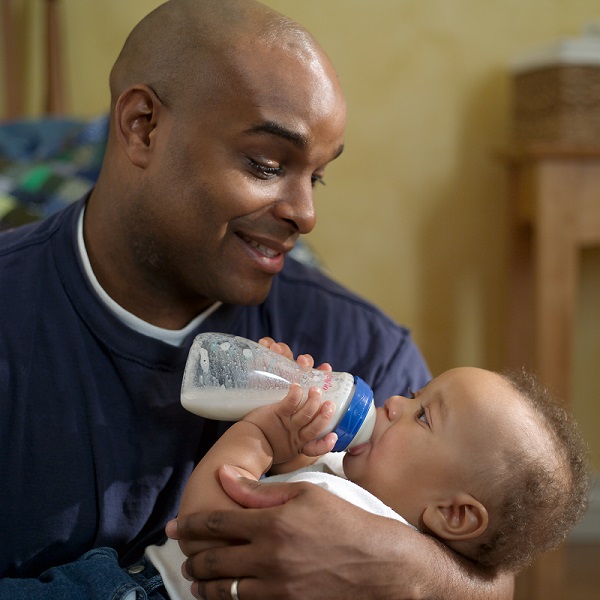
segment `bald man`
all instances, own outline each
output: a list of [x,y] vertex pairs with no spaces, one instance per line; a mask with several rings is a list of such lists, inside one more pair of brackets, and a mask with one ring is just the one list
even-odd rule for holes
[[[423,386],[430,374],[408,332],[371,305],[318,272],[286,257],[299,236],[315,226],[314,194],[330,162],[339,157],[344,145],[345,100],[332,64],[312,36],[298,24],[252,0],[170,0],[146,17],[131,33],[111,73],[111,125],[102,172],[91,194],[48,220],[0,235],[0,432],[3,456],[0,465],[0,598],[129,598],[144,589],[149,598],[166,598],[159,575],[142,555],[145,547],[165,539],[165,526],[176,514],[181,491],[195,464],[227,427],[186,413],[178,402],[186,355],[195,335],[203,331],[225,331],[253,339],[268,336],[288,343],[295,353],[307,353],[369,381],[378,400]],[[179,522],[175,535],[201,544],[202,549],[188,560],[186,570],[206,598],[279,599],[344,598],[510,598],[511,582],[471,568],[431,540],[400,525],[364,513],[321,490],[303,485],[262,489],[241,480],[224,483],[239,504],[264,508],[193,515]]]

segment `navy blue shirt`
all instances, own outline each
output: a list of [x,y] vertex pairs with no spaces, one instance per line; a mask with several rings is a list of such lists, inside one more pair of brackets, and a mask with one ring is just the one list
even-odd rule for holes
[[422,387],[431,376],[407,329],[397,325],[379,310],[326,277],[323,273],[288,258],[284,269],[274,280],[270,294],[264,304],[248,307],[224,305],[211,315],[180,349],[133,331],[112,314],[92,290],[81,264],[77,248],[76,228],[81,202],[42,222],[0,234],[0,494],[0,577],[33,577],[51,566],[73,561],[92,548],[106,545],[116,549],[123,565],[138,559],[146,546],[162,538],[165,523],[176,515],[180,494],[195,464],[228,425],[206,420],[184,411],[179,400],[183,368],[194,336],[201,331],[225,331],[256,340],[267,335],[289,344],[295,353],[312,353],[317,364],[330,361],[334,369],[359,375],[373,388],[378,404],[391,395]]

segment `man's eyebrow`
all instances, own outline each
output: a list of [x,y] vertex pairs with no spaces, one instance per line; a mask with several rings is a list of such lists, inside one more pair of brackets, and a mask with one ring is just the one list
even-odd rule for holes
[[[276,136],[291,142],[298,148],[302,150],[306,149],[309,143],[307,138],[303,135],[293,131],[275,122],[269,121],[255,125],[245,132],[248,134],[267,134]],[[344,144],[341,144],[333,156],[331,160],[334,160],[341,155],[344,149]]]
[[257,133],[260,134],[270,134],[291,142],[300,149],[305,149],[308,145],[308,139],[303,135],[297,132],[295,132],[275,122],[267,121],[251,127],[246,133],[251,134]]

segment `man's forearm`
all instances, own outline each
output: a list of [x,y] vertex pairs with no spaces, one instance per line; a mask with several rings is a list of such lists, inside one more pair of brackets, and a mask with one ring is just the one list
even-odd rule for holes
[[[414,599],[431,600],[512,600],[514,593],[514,579],[513,575],[499,574],[482,568],[460,556],[437,540],[411,529],[409,532],[403,531],[396,539],[402,546],[398,548],[399,562],[407,568],[397,570],[395,576],[402,580],[399,584],[399,589],[406,589],[406,578],[410,577],[414,583],[412,587],[415,591]],[[410,556],[410,567],[407,563],[406,556]]]

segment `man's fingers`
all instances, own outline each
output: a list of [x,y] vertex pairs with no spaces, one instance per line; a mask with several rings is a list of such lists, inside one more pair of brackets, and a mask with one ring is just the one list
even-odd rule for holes
[[[201,539],[202,541],[213,540],[226,540],[229,542],[238,542],[240,529],[236,529],[237,525],[233,521],[233,516],[243,511],[212,510],[193,513],[181,516],[176,519],[176,532],[174,536],[169,535],[169,528],[166,533],[171,537],[180,541]],[[252,527],[252,522],[244,524],[248,528]]]
[[[224,598],[228,600],[232,597],[231,590],[234,579],[229,578],[210,581],[199,581],[197,585],[197,597],[207,600],[218,600]],[[255,578],[243,577],[238,580],[237,585],[237,595],[240,600],[250,600],[263,597],[259,590]]]
[[[210,510],[181,516],[167,525],[166,530],[168,537],[182,541],[189,540],[217,540],[238,543],[251,538],[263,527],[268,527],[272,515],[260,510]],[[219,476],[224,489],[231,498],[239,504],[249,509],[276,507],[301,494],[304,486],[310,484],[294,483],[263,483],[242,477],[231,466],[225,465],[219,469]],[[244,532],[243,538],[239,533]]]
[[[191,556],[186,560],[184,569],[188,576],[200,580],[216,580],[224,578],[239,576],[243,573],[248,573],[252,568],[256,568],[256,558],[253,553],[249,556],[248,550],[245,544],[240,545],[220,546],[206,550]],[[253,564],[248,564],[249,558]]]

